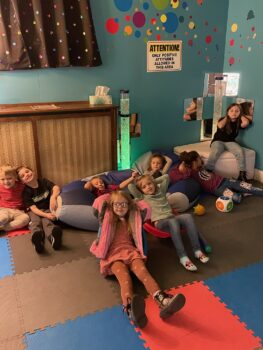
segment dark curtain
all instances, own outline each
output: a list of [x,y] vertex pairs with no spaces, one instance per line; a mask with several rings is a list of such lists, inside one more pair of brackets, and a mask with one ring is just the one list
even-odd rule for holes
[[94,29],[89,0],[0,0],[0,70],[30,69],[35,68],[61,67],[76,66],[87,66],[91,67],[101,65],[101,60]]

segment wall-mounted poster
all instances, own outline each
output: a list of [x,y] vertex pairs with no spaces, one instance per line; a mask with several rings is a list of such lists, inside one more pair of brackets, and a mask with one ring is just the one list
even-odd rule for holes
[[182,41],[177,40],[175,41],[147,41],[147,72],[154,72],[173,71],[177,71],[182,69]]

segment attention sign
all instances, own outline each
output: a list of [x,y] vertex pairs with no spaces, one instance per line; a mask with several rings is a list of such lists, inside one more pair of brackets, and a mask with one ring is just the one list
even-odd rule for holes
[[182,66],[182,41],[151,41],[147,42],[147,72],[155,72],[172,71],[176,71],[181,70]]

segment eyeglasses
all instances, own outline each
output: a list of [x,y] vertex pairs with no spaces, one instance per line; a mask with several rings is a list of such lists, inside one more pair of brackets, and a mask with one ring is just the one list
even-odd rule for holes
[[112,205],[116,208],[127,208],[128,207],[128,203],[126,202],[113,202]]

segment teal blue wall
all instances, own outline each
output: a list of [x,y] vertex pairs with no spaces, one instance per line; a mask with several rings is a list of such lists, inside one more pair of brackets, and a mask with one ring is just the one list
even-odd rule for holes
[[[263,77],[262,69],[263,49],[263,24],[262,20],[263,6],[263,2],[258,0],[243,1],[237,0],[229,0],[229,6],[225,54],[224,71],[229,72],[235,72],[240,73],[240,83],[239,96],[253,99],[255,100],[254,119],[253,125],[247,130],[244,130],[240,138],[242,143],[247,146],[256,150],[256,168],[263,169],[263,103],[262,85]],[[237,31],[232,32],[233,24],[237,24]]]
[[[132,140],[132,155],[133,159],[146,150],[160,148],[170,148],[176,145],[195,142],[199,140],[200,125],[198,121],[186,123],[182,121],[184,98],[203,95],[204,72],[219,72],[223,70],[228,1],[208,0],[204,1],[196,0],[180,1],[179,8],[171,8],[171,0],[90,0],[96,32],[103,63],[101,67],[89,68],[48,69],[26,71],[0,72],[0,103],[15,103],[78,100],[84,100],[94,92],[96,85],[106,85],[110,87],[114,100],[114,104],[118,104],[119,89],[125,88],[130,90],[131,112],[139,112],[142,117],[142,136]],[[183,40],[182,70],[178,72],[146,73],[146,40],[155,40],[159,33],[161,40]],[[180,21],[175,32],[169,33],[160,20],[160,15],[174,13]],[[132,21],[126,22],[125,16],[129,15],[131,19],[137,8],[146,17],[146,24],[139,29]],[[107,30],[105,24],[111,18],[119,25],[119,31],[111,35]],[[130,24],[133,29],[133,35],[123,35],[124,26]],[[128,4],[127,12],[117,7],[121,4]],[[190,20],[196,24],[194,30],[188,27]],[[208,44],[205,39],[209,34],[212,39]],[[147,35],[147,29],[152,29],[152,35]],[[152,18],[156,18],[156,24],[151,23]],[[140,35],[134,35],[137,30]],[[192,45],[188,44],[191,39]]]

